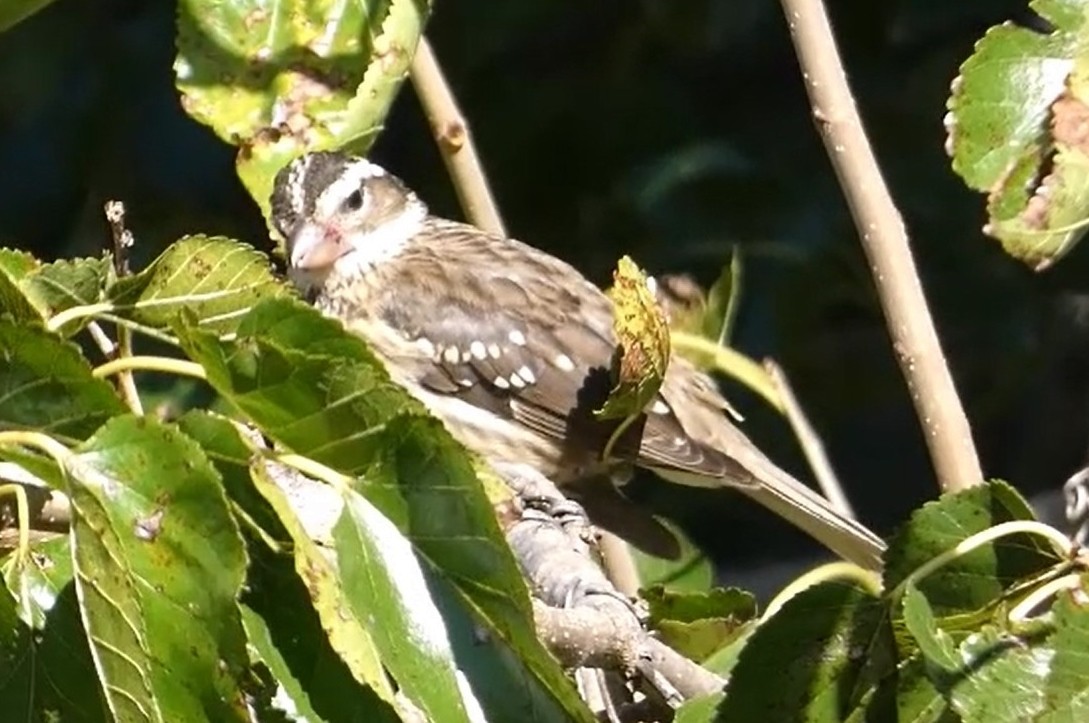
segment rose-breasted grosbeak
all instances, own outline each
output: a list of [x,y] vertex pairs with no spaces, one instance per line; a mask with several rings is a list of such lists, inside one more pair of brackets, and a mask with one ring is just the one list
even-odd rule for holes
[[725,416],[726,403],[710,379],[681,357],[673,356],[657,397],[613,449],[614,459],[602,460],[602,452],[616,422],[597,421],[592,411],[602,406],[612,386],[610,367],[616,345],[611,301],[569,264],[517,241],[430,215],[427,206],[397,178],[367,160],[336,152],[314,152],[293,161],[277,175],[271,201],[273,223],[286,240],[292,278],[320,309],[363,337],[386,364],[393,379],[426,405],[462,443],[496,464],[527,464],[558,484],[632,464],[649,468],[665,479],[686,485],[737,487],[847,559],[868,567],[877,567],[884,544],[860,524],[837,513],[826,501],[773,464]]

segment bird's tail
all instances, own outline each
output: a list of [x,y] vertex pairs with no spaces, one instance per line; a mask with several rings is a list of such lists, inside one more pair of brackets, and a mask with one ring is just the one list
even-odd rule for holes
[[874,570],[881,570],[885,543],[863,524],[839,512],[823,497],[781,469],[745,439],[745,444],[730,445],[728,453],[752,475],[752,479],[710,478],[668,470],[655,470],[664,478],[675,483],[695,486],[734,487],[806,533],[843,558],[864,568]]

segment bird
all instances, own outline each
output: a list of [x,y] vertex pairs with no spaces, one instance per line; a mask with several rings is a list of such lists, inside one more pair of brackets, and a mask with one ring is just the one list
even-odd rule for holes
[[270,202],[270,224],[284,238],[290,279],[310,303],[363,338],[386,366],[391,378],[443,422],[457,441],[495,465],[527,465],[558,486],[637,467],[648,469],[667,482],[698,487],[735,487],[848,560],[868,569],[879,569],[885,543],[865,526],[837,511],[827,500],[773,463],[726,415],[729,406],[711,377],[673,352],[659,390],[636,421],[602,455],[618,421],[596,417],[613,386],[612,363],[617,348],[612,300],[571,264],[517,240],[431,214],[428,205],[399,178],[376,163],[341,150],[311,151],[290,161],[275,175]]

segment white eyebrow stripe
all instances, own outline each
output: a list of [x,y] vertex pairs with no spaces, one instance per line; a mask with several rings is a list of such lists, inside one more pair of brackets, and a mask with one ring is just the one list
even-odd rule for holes
[[[317,210],[322,216],[329,216],[335,213],[341,204],[352,192],[362,189],[366,180],[387,175],[385,169],[364,159],[358,159],[345,166],[343,173],[320,194],[316,202]],[[361,212],[365,213],[370,201],[370,194],[363,192],[364,207]]]

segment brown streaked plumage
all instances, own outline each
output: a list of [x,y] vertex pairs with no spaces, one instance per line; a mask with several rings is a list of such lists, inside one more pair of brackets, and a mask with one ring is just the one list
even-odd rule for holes
[[694,486],[736,486],[850,560],[876,567],[883,544],[861,525],[836,513],[825,500],[775,466],[725,417],[726,404],[710,379],[680,357],[673,357],[658,396],[616,446],[616,459],[600,459],[615,422],[596,421],[591,411],[602,406],[611,386],[609,370],[615,347],[611,301],[569,264],[516,241],[486,233],[474,227],[431,216],[422,202],[395,177],[365,160],[324,151],[299,158],[278,175],[272,200],[273,221],[287,240],[293,277],[318,307],[364,337],[386,362],[393,378],[434,412],[463,443],[493,461],[529,464],[560,485],[629,464],[650,468],[668,480]]

